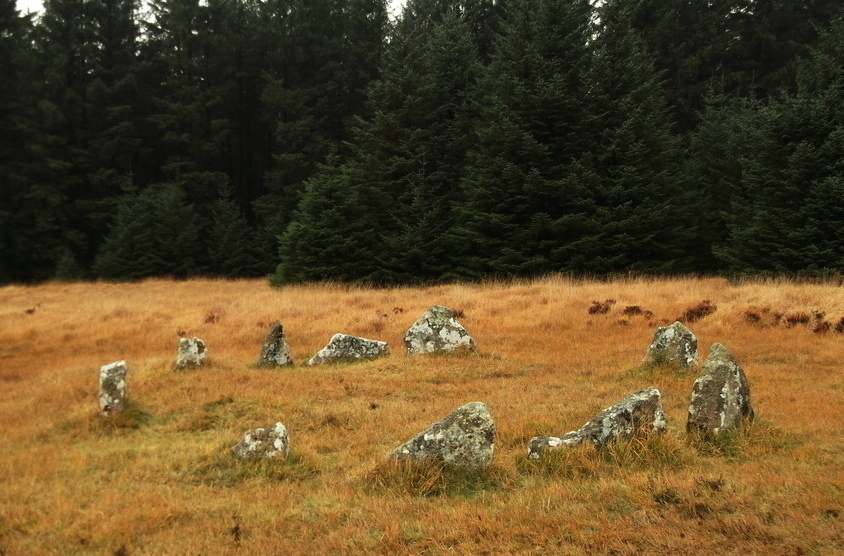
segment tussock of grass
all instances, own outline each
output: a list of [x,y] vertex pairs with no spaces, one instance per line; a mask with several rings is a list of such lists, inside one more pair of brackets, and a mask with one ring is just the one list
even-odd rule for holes
[[716,456],[728,458],[745,458],[778,452],[795,446],[797,442],[795,438],[780,431],[770,422],[757,416],[753,419],[745,419],[738,426],[713,435],[692,430],[688,434],[688,443],[701,454],[707,456]]
[[311,480],[319,476],[322,470],[319,462],[312,455],[293,452],[285,459],[271,459],[247,460],[235,458],[232,454],[230,444],[221,447],[212,454],[196,462],[188,468],[187,479],[194,483],[217,487],[233,487],[245,482],[255,480],[265,482],[301,482]]
[[401,461],[389,460],[379,465],[364,478],[365,486],[372,491],[386,494],[425,497],[451,496],[470,497],[486,491],[498,491],[514,486],[513,472],[500,465],[494,464],[481,469],[469,469],[433,459],[418,461]]

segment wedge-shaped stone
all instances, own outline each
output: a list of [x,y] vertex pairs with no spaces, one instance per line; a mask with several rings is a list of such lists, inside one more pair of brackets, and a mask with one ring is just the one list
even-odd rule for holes
[[126,393],[126,383],[125,379],[127,372],[127,367],[125,361],[119,361],[101,367],[99,381],[99,399],[100,413],[105,416],[121,412],[124,408]]
[[489,465],[492,461],[495,438],[495,426],[485,404],[478,402],[472,402],[461,407],[449,415],[433,424],[425,431],[390,452],[389,457],[398,460],[418,460],[433,459],[468,468],[479,468]]
[[476,342],[456,319],[453,311],[447,307],[436,305],[428,309],[406,333],[404,340],[408,355],[442,352],[446,353],[461,350],[474,350]]
[[528,444],[528,459],[541,459],[543,452],[569,446],[576,446],[587,440],[600,448],[617,439],[630,438],[637,433],[659,433],[665,430],[666,424],[659,391],[655,388],[651,387],[636,392],[599,413],[595,418],[583,425],[580,429],[568,433],[562,437],[534,437]]
[[206,344],[200,339],[195,337],[193,338],[181,338],[177,360],[175,366],[179,368],[196,367],[204,365],[206,361],[207,353]]
[[232,450],[235,457],[243,459],[285,459],[289,456],[290,445],[289,436],[286,428],[282,423],[278,422],[271,426],[253,429],[246,432],[241,440]]
[[679,322],[675,322],[672,326],[658,328],[643,360],[644,365],[667,365],[687,369],[691,368],[699,361],[697,338],[686,326]]
[[289,347],[284,332],[283,327],[280,321],[275,321],[270,326],[269,330],[262,347],[258,362],[259,366],[267,367],[292,365],[293,361],[289,351]]
[[306,364],[311,365],[316,365],[346,360],[371,359],[386,355],[390,352],[389,346],[386,342],[362,338],[338,333],[333,336],[327,346],[315,354]]
[[737,426],[742,419],[752,419],[754,415],[750,397],[750,390],[745,373],[727,349],[723,345],[715,343],[710,349],[710,353],[702,367],[700,375],[693,386],[688,414],[687,431],[697,431],[710,434],[717,434],[725,430]]

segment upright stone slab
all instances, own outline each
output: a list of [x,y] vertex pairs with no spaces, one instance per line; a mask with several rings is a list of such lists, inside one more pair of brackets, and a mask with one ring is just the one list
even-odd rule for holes
[[99,381],[99,403],[101,415],[106,416],[122,412],[125,404],[126,390],[126,385],[125,378],[127,371],[127,367],[125,361],[119,361],[101,367]]
[[696,431],[708,434],[717,434],[727,429],[737,426],[743,418],[751,419],[755,416],[751,403],[749,385],[744,372],[730,353],[723,345],[715,343],[710,349],[710,353],[703,365],[700,375],[693,386],[688,414],[687,431],[691,432]]
[[480,468],[490,464],[493,456],[495,436],[495,426],[486,406],[480,402],[473,402],[463,406],[439,421],[433,424],[425,431],[390,452],[389,457],[398,460],[416,460],[433,459],[468,468]]
[[285,459],[289,456],[290,444],[289,437],[286,427],[278,421],[275,425],[250,430],[246,432],[240,442],[231,449],[236,458],[253,460],[262,459]]
[[453,311],[447,307],[436,305],[427,310],[406,333],[404,340],[408,355],[443,352],[447,353],[459,350],[474,350],[476,342],[456,319]]
[[386,342],[362,338],[338,333],[333,336],[327,346],[315,354],[306,364],[311,365],[317,365],[341,361],[376,358],[390,353],[389,346]]
[[270,326],[269,330],[262,347],[258,363],[259,366],[267,367],[278,366],[292,365],[293,361],[289,351],[289,347],[286,340],[283,328],[280,321],[275,321]]
[[177,360],[175,366],[181,369],[201,366],[205,364],[207,352],[205,344],[201,339],[195,337],[193,338],[181,338]]
[[545,451],[568,447],[576,446],[587,440],[600,448],[617,439],[633,437],[637,432],[660,433],[667,427],[661,401],[661,394],[656,388],[651,387],[634,393],[599,413],[595,418],[583,425],[580,429],[568,433],[562,437],[534,437],[528,444],[528,459],[540,459]]
[[643,360],[644,365],[665,365],[674,366],[687,370],[693,367],[699,359],[697,338],[687,327],[678,321],[671,326],[658,328]]

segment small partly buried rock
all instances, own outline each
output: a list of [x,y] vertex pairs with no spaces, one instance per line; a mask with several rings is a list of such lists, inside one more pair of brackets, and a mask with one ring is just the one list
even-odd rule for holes
[[444,306],[436,305],[429,308],[406,333],[404,340],[408,355],[443,352],[447,353],[459,350],[474,350],[476,342],[456,319],[454,311]]
[[715,343],[710,349],[710,353],[703,365],[700,375],[694,383],[688,412],[687,431],[698,431],[707,434],[716,434],[738,425],[743,418],[751,419],[755,416],[751,403],[749,386],[744,372],[730,353],[723,345]]
[[678,367],[687,370],[693,367],[699,359],[697,345],[697,338],[687,327],[678,321],[671,326],[658,328],[643,360],[644,365],[666,365]]
[[286,340],[283,328],[280,321],[276,321],[271,324],[261,350],[258,365],[267,367],[278,366],[292,365],[293,361],[289,351],[289,347]]
[[389,354],[389,346],[386,342],[362,338],[338,333],[333,336],[327,346],[315,354],[306,364],[315,365],[347,360],[370,359]]
[[535,460],[540,459],[545,451],[566,447],[574,447],[587,440],[596,446],[602,447],[617,439],[633,437],[637,432],[660,433],[665,430],[666,424],[659,391],[653,387],[636,392],[599,413],[595,418],[583,425],[580,429],[568,433],[561,438],[544,436],[531,439],[528,448],[528,458]]
[[250,430],[246,432],[241,440],[232,450],[235,457],[242,459],[285,459],[289,456],[290,444],[289,437],[286,427],[278,421],[275,425]]
[[201,339],[195,337],[193,338],[181,338],[180,341],[178,356],[175,366],[178,368],[197,367],[205,364],[207,352],[205,344]]
[[425,431],[390,452],[389,457],[398,460],[418,460],[433,459],[468,468],[479,468],[489,465],[492,461],[495,437],[495,426],[485,404],[478,402],[473,402],[463,406],[439,421],[433,424]]
[[127,367],[125,361],[119,361],[108,365],[102,366],[100,370],[99,389],[99,402],[101,415],[107,416],[113,414],[123,411],[125,402],[126,386],[125,378],[127,371]]

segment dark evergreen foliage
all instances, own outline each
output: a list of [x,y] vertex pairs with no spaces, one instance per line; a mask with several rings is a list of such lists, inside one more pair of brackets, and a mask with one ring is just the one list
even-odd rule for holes
[[826,273],[844,271],[844,246],[838,234],[844,214],[842,5],[840,0],[604,0],[408,0],[399,18],[388,23],[385,0],[153,0],[143,5],[136,0],[47,0],[40,17],[21,16],[12,0],[0,2],[0,283],[66,279],[135,279],[160,275],[272,276],[275,283],[332,279],[393,284],[551,273],[722,272]]

